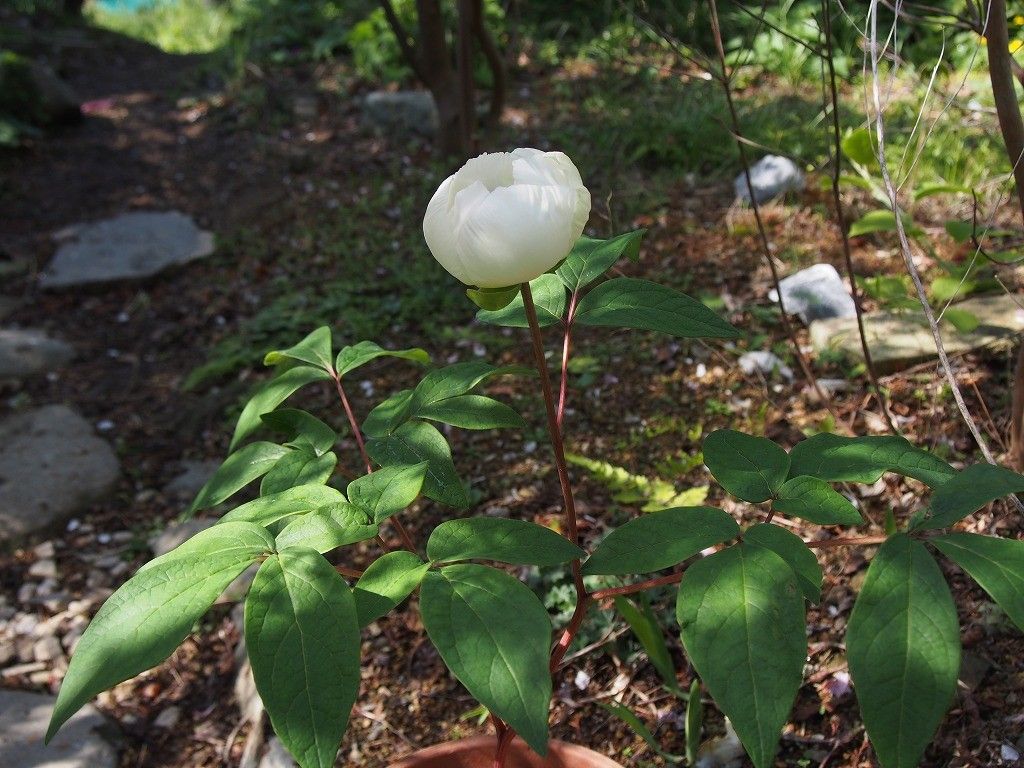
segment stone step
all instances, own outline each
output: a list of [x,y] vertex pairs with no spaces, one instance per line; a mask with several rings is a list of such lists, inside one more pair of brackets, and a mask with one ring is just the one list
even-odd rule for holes
[[107,737],[114,733],[114,727],[94,706],[86,705],[67,721],[48,746],[43,741],[56,697],[23,691],[0,689],[0,765],[21,768],[115,768],[118,764],[117,752]]

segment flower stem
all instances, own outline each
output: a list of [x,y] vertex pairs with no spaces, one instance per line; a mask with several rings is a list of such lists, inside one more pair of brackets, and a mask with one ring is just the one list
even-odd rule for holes
[[557,424],[560,430],[562,428],[567,397],[568,373],[568,365],[570,353],[572,324],[579,292],[574,291],[571,296],[567,313],[564,322],[564,333],[559,392],[557,411]]
[[[565,458],[563,441],[550,378],[544,353],[543,343],[532,293],[528,283],[523,283],[521,289],[530,330],[535,361],[539,376],[547,415],[548,429],[554,455],[556,469],[564,503],[566,528],[565,536],[575,545],[579,542],[576,511]],[[582,599],[587,593],[582,580],[580,561],[577,557],[571,564],[574,584],[576,588],[578,599]]]
[[[368,474],[372,474],[374,470],[372,462],[367,452],[361,431],[342,383],[341,376],[335,373],[334,378],[337,391]],[[414,553],[418,551],[407,530],[397,517],[392,516],[389,520],[401,539],[404,547]]]

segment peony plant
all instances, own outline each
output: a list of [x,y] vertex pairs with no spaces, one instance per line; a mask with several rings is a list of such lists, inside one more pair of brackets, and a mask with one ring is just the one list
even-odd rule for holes
[[[762,521],[743,529],[731,515],[711,506],[680,507],[639,515],[593,545],[580,539],[564,440],[571,333],[578,326],[636,329],[686,338],[734,340],[740,332],[699,301],[655,282],[606,274],[622,258],[637,258],[642,230],[603,240],[581,237],[591,199],[573,163],[563,153],[519,149],[475,157],[441,185],[427,207],[423,225],[428,247],[442,266],[466,285],[482,323],[526,330],[533,368],[466,361],[428,370],[414,387],[389,395],[359,421],[346,394],[352,372],[386,357],[429,366],[423,349],[386,349],[369,340],[335,350],[327,327],[264,359],[274,375],[248,402],[236,423],[227,459],[197,496],[190,512],[232,503],[218,523],[141,568],[99,610],[75,650],[53,713],[48,738],[90,697],[161,662],[177,647],[228,584],[253,563],[260,564],[245,601],[244,633],[255,680],[276,733],[303,768],[332,767],[360,684],[360,629],[391,612],[417,591],[421,624],[450,671],[488,711],[495,730],[493,766],[501,768],[521,739],[541,756],[550,749],[548,718],[553,679],[589,610],[609,608],[615,598],[678,584],[676,615],[686,655],[714,703],[727,716],[756,768],[771,766],[807,661],[805,604],[819,600],[823,577],[814,549],[833,546],[871,546],[874,555],[848,624],[846,654],[866,728],[884,768],[916,766],[955,695],[961,653],[956,608],[936,557],[946,558],[976,579],[1018,627],[1024,627],[1024,542],[949,530],[995,498],[1024,490],[1024,476],[985,463],[960,470],[900,437],[817,435],[787,450],[766,438],[726,429],[710,433],[702,444],[706,466],[727,493],[763,511]],[[438,423],[472,431],[523,427],[524,419],[507,404],[481,392],[489,380],[505,375],[537,376],[564,513],[560,531],[522,520],[462,514],[473,505]],[[886,536],[800,538],[776,522],[784,514],[830,530],[864,524],[859,510],[833,485],[876,482],[885,473],[899,473],[921,484],[921,508],[907,521],[889,520]],[[366,474],[346,484],[338,481],[335,429],[309,412],[282,406],[293,393],[316,384],[335,389]],[[577,593],[575,612],[557,632],[537,595],[502,566],[564,567],[568,564]],[[432,529],[425,543],[415,541],[401,520],[420,495],[459,513]],[[562,353],[557,398],[546,361],[543,328],[556,329]],[[380,554],[363,572],[346,563],[346,547],[376,539]],[[588,589],[589,576],[615,577],[622,586]],[[233,499],[259,479],[258,496],[240,504]],[[392,528],[404,547],[390,550],[380,532]],[[701,687],[695,682],[689,695],[698,705]]]

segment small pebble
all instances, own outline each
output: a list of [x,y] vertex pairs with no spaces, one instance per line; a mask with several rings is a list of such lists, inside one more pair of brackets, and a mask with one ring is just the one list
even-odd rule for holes
[[57,576],[57,568],[54,559],[44,559],[38,560],[29,567],[28,574],[29,577],[41,579],[54,578]]

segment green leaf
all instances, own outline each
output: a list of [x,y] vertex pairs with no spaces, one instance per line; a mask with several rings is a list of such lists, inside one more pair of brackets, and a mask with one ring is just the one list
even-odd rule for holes
[[638,258],[640,245],[646,233],[644,228],[606,240],[595,239],[584,237],[578,239],[569,255],[554,272],[567,289],[573,292],[581,290],[602,275],[620,259],[624,257],[634,261]]
[[829,433],[821,433],[797,444],[790,452],[790,477],[807,475],[831,482],[846,482],[875,483],[886,471],[895,472],[916,479],[932,487],[943,484],[956,470],[937,457],[914,446],[904,438],[890,435],[884,436],[845,437]]
[[516,297],[521,289],[519,285],[506,287],[492,288],[466,288],[466,296],[480,309],[488,311],[497,311],[509,305]]
[[704,461],[710,472],[729,493],[748,502],[759,503],[776,496],[785,481],[790,468],[790,460],[785,450],[770,440],[731,430],[725,429],[713,432],[706,437],[703,444]]
[[457,474],[448,443],[438,430],[427,423],[415,421],[404,424],[391,434],[380,437],[370,437],[365,444],[370,457],[382,467],[407,466],[426,462],[428,466],[422,489],[424,495],[442,503],[461,509],[469,506],[470,499]]
[[234,450],[237,445],[258,429],[262,422],[261,417],[274,409],[300,388],[314,382],[329,380],[331,375],[322,369],[303,365],[286,370],[264,384],[248,402],[244,408],[236,425],[229,449]]
[[797,578],[798,583],[805,597],[814,605],[820,601],[823,576],[822,569],[815,555],[798,536],[780,526],[760,523],[753,526],[744,531],[743,536],[744,542],[751,545],[764,547],[778,554],[792,569]]
[[350,501],[364,510],[369,514],[372,521],[379,524],[389,517],[404,510],[415,501],[422,488],[428,467],[427,461],[412,465],[387,467],[352,481],[346,490]]
[[[895,216],[891,210],[885,209],[880,209],[866,213],[859,219],[851,224],[848,233],[850,238],[881,232],[893,232],[897,231]],[[902,213],[902,219],[905,232],[910,237],[917,237],[923,235],[923,231],[914,224],[908,214]]]
[[382,437],[393,431],[402,423],[408,420],[408,408],[412,393],[412,389],[405,389],[392,395],[380,403],[367,414],[362,426],[363,432],[369,437]]
[[631,278],[616,278],[597,286],[583,297],[578,306],[575,319],[583,325],[628,328],[656,331],[683,338],[739,338],[739,331],[697,300],[666,287],[648,281]]
[[882,768],[915,768],[942,720],[955,693],[960,665],[960,641],[956,607],[938,566],[922,544],[900,533],[887,540],[875,554],[849,620],[846,641],[849,670],[856,690],[864,723]]
[[688,696],[685,718],[686,763],[691,766],[696,766],[701,740],[703,721],[703,704],[700,694],[700,680],[696,677],[691,684]]
[[756,768],[771,767],[782,728],[786,722],[801,683],[807,644],[803,597],[792,568],[775,553],[763,547],[740,543],[701,560],[688,567],[679,586],[677,616],[686,653],[720,709],[730,720]]
[[977,511],[994,500],[1017,493],[1024,492],[1024,476],[1000,466],[981,463],[970,466],[954,475],[935,489],[931,499],[931,514],[917,525],[916,529],[935,529],[948,526]]
[[[565,287],[555,274],[546,273],[529,282],[537,314],[538,324],[542,327],[553,325],[561,320],[565,313],[567,301]],[[484,323],[497,326],[527,328],[528,324],[523,299],[517,288],[516,294],[507,305],[496,310],[481,309],[477,314],[477,319]]]
[[245,639],[256,685],[278,737],[302,768],[332,768],[358,692],[360,677],[360,634],[355,602],[347,584],[328,562],[312,549],[286,549],[266,560],[257,573],[245,604]]
[[430,566],[413,553],[403,550],[396,550],[380,557],[371,564],[357,581],[353,589],[360,626],[364,627],[394,609],[419,586]]
[[428,558],[433,561],[484,559],[513,564],[544,566],[561,564],[581,557],[584,551],[553,530],[529,521],[488,517],[474,517],[445,521],[435,528],[428,539],[427,548]]
[[287,517],[308,512],[328,504],[346,501],[345,496],[335,488],[325,485],[313,484],[295,487],[279,493],[261,497],[235,508],[227,513],[221,518],[220,523],[235,521],[246,521],[268,526]]
[[584,564],[583,573],[587,575],[622,575],[652,572],[673,566],[691,557],[704,549],[732,538],[739,534],[739,527],[733,518],[721,510],[709,507],[683,507],[654,512],[632,520],[611,531]]
[[949,307],[942,313],[942,318],[951,324],[959,333],[970,333],[976,330],[980,324],[980,320],[977,315],[967,310],[956,307]]
[[968,221],[959,221],[951,220],[946,222],[945,227],[946,231],[953,239],[956,243],[963,243],[969,240],[974,232],[974,226],[972,222]]
[[629,708],[615,702],[602,703],[598,702],[601,707],[625,723],[657,754],[668,762],[675,764],[683,762],[685,758],[665,751],[644,723]]
[[322,506],[311,512],[304,514],[289,522],[276,537],[276,548],[282,550],[299,547],[313,549],[320,553],[325,553],[342,546],[373,538],[378,534],[379,528],[362,509],[350,503],[342,501]]
[[1019,628],[1024,632],[1024,542],[1002,538],[962,533],[950,533],[933,538],[929,541],[944,555],[952,560],[971,576],[993,599]]
[[337,462],[337,457],[333,452],[317,456],[312,450],[300,449],[292,451],[278,460],[262,480],[260,490],[261,495],[275,494],[293,487],[310,484],[324,484],[330,479]]
[[312,332],[301,341],[288,349],[269,352],[265,357],[264,364],[270,366],[277,365],[286,361],[294,361],[308,364],[321,369],[329,374],[333,373],[331,333],[330,328],[325,325]]
[[810,476],[798,476],[787,480],[779,490],[778,495],[773,503],[773,509],[779,512],[797,517],[821,525],[857,525],[863,522],[861,514],[848,499],[836,491],[826,481]]
[[870,133],[866,128],[858,128],[847,134],[840,143],[843,155],[862,166],[869,167],[877,165],[877,161]]
[[419,416],[423,410],[441,403],[446,400],[467,394],[489,379],[502,375],[518,374],[533,375],[533,370],[522,366],[512,365],[496,367],[484,362],[474,361],[455,364],[432,371],[425,376],[414,389],[409,402],[409,417]]
[[198,533],[179,547],[147,564],[108,598],[90,623],[77,646],[59,693],[46,737],[48,742],[64,722],[96,694],[158,664],[171,654],[224,589],[259,556],[273,548],[273,539],[263,528],[247,523],[217,525]]
[[297,409],[278,409],[262,415],[261,419],[264,424],[274,431],[285,434],[293,447],[309,447],[319,456],[329,451],[337,440],[337,433],[328,425],[308,412]]
[[914,195],[915,202],[930,197],[945,194],[965,194],[970,195],[972,192],[972,188],[961,185],[942,183],[923,184],[915,190]]
[[521,427],[525,426],[525,420],[508,405],[494,399],[480,395],[470,394],[449,398],[420,409],[415,415],[420,418],[427,419],[466,429],[480,430],[498,428]]
[[189,510],[191,513],[217,505],[225,500],[257,478],[265,474],[284,456],[291,452],[286,447],[267,442],[255,442],[230,455],[198,493]]
[[542,755],[546,754],[548,743],[548,715],[552,686],[548,665],[551,645],[551,624],[547,611],[534,593],[522,583],[505,573],[489,567],[473,564],[461,564],[427,572],[421,585],[420,608],[423,623],[428,635],[448,667],[474,698],[516,730],[533,750]]
[[425,365],[429,363],[430,359],[427,352],[419,348],[413,348],[398,350],[388,350],[371,341],[362,341],[354,345],[345,347],[339,351],[335,364],[339,376],[343,376],[373,360],[382,357],[393,357]]
[[640,606],[623,596],[614,597],[615,607],[625,620],[648,656],[649,660],[658,672],[667,688],[681,698],[687,698],[679,687],[673,662],[665,641],[663,632],[642,592],[638,597],[642,602]]
[[975,280],[963,279],[959,276],[943,275],[932,280],[930,287],[931,298],[936,302],[943,303],[950,301],[959,296],[965,296],[975,291],[978,285]]

